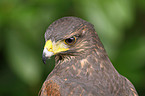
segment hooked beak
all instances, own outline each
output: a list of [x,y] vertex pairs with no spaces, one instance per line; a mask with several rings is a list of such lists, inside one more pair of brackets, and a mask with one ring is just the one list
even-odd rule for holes
[[44,64],[46,64],[46,60],[50,58],[53,54],[54,56],[54,53],[47,50],[47,48],[44,48],[42,56],[42,60]]
[[48,59],[52,56],[58,53],[64,51],[66,51],[70,48],[67,48],[67,47],[64,43],[63,41],[59,41],[55,43],[56,42],[52,42],[51,40],[48,40],[45,45],[44,48],[42,56],[42,60],[45,65],[47,59]]

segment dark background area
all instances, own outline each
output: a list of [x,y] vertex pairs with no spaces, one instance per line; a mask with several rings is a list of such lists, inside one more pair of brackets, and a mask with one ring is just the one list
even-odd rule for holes
[[140,96],[145,96],[145,33],[145,0],[0,0],[0,63],[0,96],[36,96],[38,93],[43,83],[47,76],[54,66],[54,57],[50,60],[48,60],[46,65],[43,64],[41,59],[44,43],[44,33],[47,28],[53,21],[65,16],[76,16],[81,18],[93,24],[113,64],[120,74],[121,74],[128,78],[134,85]]

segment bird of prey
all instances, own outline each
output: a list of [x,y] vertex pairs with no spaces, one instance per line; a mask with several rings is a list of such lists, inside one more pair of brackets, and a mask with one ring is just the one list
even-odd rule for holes
[[51,24],[48,28],[45,34],[45,41],[46,41],[43,52],[42,58],[44,63],[52,56],[55,55],[55,66],[51,73],[49,74],[47,78],[43,84],[41,89],[39,93],[40,96],[138,96],[138,95],[133,85],[128,79],[123,76],[119,74],[112,64],[108,57],[106,52],[95,30],[93,25],[90,23],[77,17],[64,17],[60,19],[59,19]]

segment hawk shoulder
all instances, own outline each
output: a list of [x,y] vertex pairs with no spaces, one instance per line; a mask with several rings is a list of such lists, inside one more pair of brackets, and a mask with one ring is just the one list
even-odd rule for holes
[[43,85],[39,93],[39,96],[60,96],[60,89],[59,85],[52,80],[46,80]]

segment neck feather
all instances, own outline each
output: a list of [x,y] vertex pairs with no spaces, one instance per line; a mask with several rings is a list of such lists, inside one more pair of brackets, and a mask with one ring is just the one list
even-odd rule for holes
[[55,71],[59,74],[58,75],[64,78],[68,78],[70,77],[77,78],[81,78],[85,80],[91,80],[102,77],[103,79],[104,77],[109,79],[111,77],[115,77],[112,75],[118,75],[118,73],[115,68],[114,68],[107,55],[106,56],[106,52],[102,53],[104,52],[98,52],[98,50],[97,49],[93,49],[89,54],[90,55],[85,56],[79,55],[81,56],[71,56],[66,58],[65,56],[65,59],[61,62],[57,62],[55,69],[54,67]]

